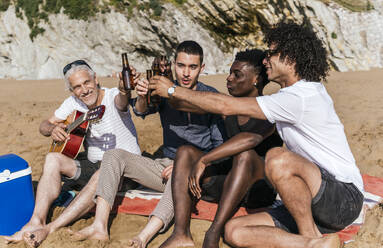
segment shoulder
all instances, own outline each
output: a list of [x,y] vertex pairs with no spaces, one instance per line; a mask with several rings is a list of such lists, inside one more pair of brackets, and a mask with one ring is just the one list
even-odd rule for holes
[[217,92],[218,92],[218,90],[211,86],[210,86],[198,81],[196,90],[201,91]]
[[310,97],[311,95],[315,95],[319,93],[319,92],[324,86],[322,83],[318,82],[314,82],[303,80],[301,80],[288,87],[280,89],[280,93],[282,93],[288,95],[293,95],[304,98]]
[[74,109],[79,106],[82,106],[82,101],[77,98],[78,97],[72,96],[70,96],[66,98],[62,103],[60,107],[61,108],[69,108]]
[[105,91],[105,97],[112,97],[116,96],[119,92],[119,91],[116,87],[112,88],[108,88],[102,87],[101,89]]

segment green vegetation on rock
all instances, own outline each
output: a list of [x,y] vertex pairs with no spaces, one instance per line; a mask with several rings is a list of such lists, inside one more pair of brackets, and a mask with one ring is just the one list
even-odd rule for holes
[[21,18],[26,17],[29,26],[31,30],[30,36],[32,40],[38,35],[44,32],[45,30],[39,26],[40,21],[49,21],[48,16],[50,14],[57,14],[61,11],[72,19],[78,19],[87,21],[98,13],[105,13],[109,12],[113,9],[118,12],[125,13],[128,18],[133,14],[134,9],[137,9],[141,11],[147,11],[157,18],[162,15],[162,5],[167,2],[180,6],[188,0],[151,0],[147,1],[137,0],[12,0],[0,0],[0,11],[6,11],[11,4],[15,4],[16,13],[17,17]]
[[0,11],[6,11],[8,8],[10,4],[10,1],[12,0],[0,0]]

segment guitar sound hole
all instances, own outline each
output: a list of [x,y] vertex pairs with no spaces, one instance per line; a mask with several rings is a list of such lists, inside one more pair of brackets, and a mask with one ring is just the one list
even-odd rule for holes
[[86,129],[79,127],[78,127],[72,131],[71,134],[79,136],[85,136],[86,134]]

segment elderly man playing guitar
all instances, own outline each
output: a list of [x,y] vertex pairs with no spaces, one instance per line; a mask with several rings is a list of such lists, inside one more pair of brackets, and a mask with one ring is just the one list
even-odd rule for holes
[[[67,86],[72,95],[65,100],[49,119],[42,121],[40,128],[40,133],[45,136],[51,136],[55,144],[64,144],[70,146],[70,140],[77,141],[77,134],[82,133],[86,135],[84,145],[86,156],[77,156],[77,152],[71,153],[49,152],[46,157],[42,175],[37,188],[36,203],[33,214],[29,222],[18,232],[12,236],[4,238],[9,244],[23,240],[31,247],[38,247],[48,234],[78,218],[87,212],[94,206],[93,197],[98,181],[98,169],[104,153],[106,150],[118,148],[137,154],[141,154],[138,144],[136,131],[129,111],[130,91],[124,90],[121,79],[118,88],[101,88],[94,72],[84,60],[77,60],[64,67],[63,72]],[[79,194],[56,220],[46,225],[47,214],[52,203],[59,195],[62,187],[61,179],[74,181],[80,185],[86,185]],[[89,111],[93,114],[83,115],[85,121],[90,118],[97,119],[103,114],[102,118],[96,123],[84,126],[79,122],[79,127],[72,134],[68,133],[69,126],[65,124],[67,117],[78,111],[85,113]],[[132,69],[136,81],[138,76]],[[58,151],[54,149],[50,151]]]

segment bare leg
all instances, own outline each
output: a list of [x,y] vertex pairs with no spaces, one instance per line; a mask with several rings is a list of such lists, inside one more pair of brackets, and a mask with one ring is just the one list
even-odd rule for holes
[[292,234],[275,227],[272,219],[270,215],[265,212],[261,213],[235,218],[228,222],[225,227],[225,240],[231,245],[235,247],[251,247],[274,248],[278,247],[281,248],[340,248],[342,245],[337,234],[328,235],[328,236],[320,238],[311,238],[300,235]]
[[71,222],[79,218],[89,211],[93,208],[95,204],[93,201],[94,194],[96,190],[99,175],[99,171],[95,172],[87,184],[64,211],[56,220],[41,228],[33,231],[29,231],[25,232],[24,236],[24,240],[31,246],[35,247],[41,244],[47,237],[51,233],[62,227],[67,225]]
[[109,214],[111,210],[111,207],[107,201],[102,198],[98,196],[97,199],[97,203],[95,219],[93,223],[89,226],[77,232],[73,235],[76,240],[83,240],[87,239],[98,240],[108,240],[109,238],[108,232],[107,227],[108,229],[108,224]]
[[182,146],[177,150],[177,154],[174,163],[174,167],[172,175],[172,192],[174,204],[175,216],[175,223],[173,233],[160,247],[164,248],[167,247],[193,247],[194,245],[190,230],[190,221],[192,201],[191,195],[189,194],[188,183],[188,178],[192,167],[204,153],[192,146]]
[[223,232],[225,223],[233,216],[238,205],[253,183],[258,180],[264,178],[264,163],[254,150],[250,150],[241,153],[234,157],[232,168],[225,180],[223,188],[222,196],[219,203],[216,215],[212,224],[206,233],[203,244],[203,248],[218,248],[220,237]]
[[31,232],[41,228],[45,225],[48,212],[50,207],[52,203],[58,196],[61,190],[61,174],[71,177],[76,173],[77,168],[74,160],[66,156],[59,153],[48,153],[46,157],[45,163],[43,169],[43,173],[41,177],[37,188],[36,197],[36,202],[33,214],[30,220],[20,231],[9,237],[5,237],[6,243],[13,243],[21,241],[25,232]]
[[142,231],[136,236],[129,240],[129,247],[140,248],[145,248],[150,240],[154,237],[154,235],[158,233],[161,229],[164,224],[161,219],[155,216],[152,216]]
[[171,177],[166,183],[165,191],[161,198],[156,207],[151,214],[148,222],[141,232],[136,236],[130,240],[131,247],[146,247],[146,246],[160,230],[169,225],[171,221],[174,217],[174,209],[172,193],[171,186]]
[[283,148],[273,148],[266,154],[266,168],[265,172],[267,177],[279,194],[285,205],[296,222],[298,227],[299,233],[304,236],[314,238],[318,238],[322,236],[313,220],[311,209],[311,204],[312,198],[316,195],[319,190],[321,182],[321,175],[318,167],[306,159]]
[[267,177],[279,193],[286,207],[292,215],[297,223],[301,235],[292,234],[275,227],[271,216],[267,213],[260,213],[237,218],[228,222],[225,227],[225,240],[233,246],[238,247],[275,247],[288,248],[293,247],[297,248],[301,247],[318,248],[337,248],[342,247],[339,237],[335,234],[323,237],[317,228],[313,220],[311,209],[311,200],[318,192],[321,182],[321,175],[318,167],[302,157],[283,148],[273,148],[266,154],[266,164],[265,171]]

